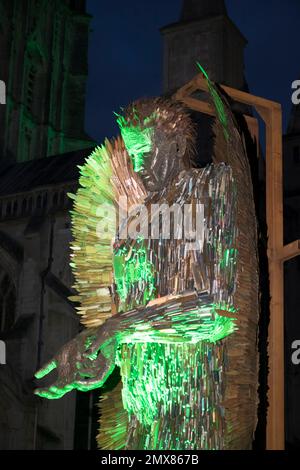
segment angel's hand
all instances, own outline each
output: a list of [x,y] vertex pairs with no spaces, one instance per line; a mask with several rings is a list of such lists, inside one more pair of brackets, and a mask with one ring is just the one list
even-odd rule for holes
[[85,330],[64,346],[53,359],[43,366],[40,370],[36,372],[35,377],[40,379],[46,376],[55,369],[57,370],[57,380],[49,386],[44,388],[39,388],[35,390],[34,394],[50,399],[56,399],[60,398],[68,392],[74,389],[82,391],[88,391],[102,386],[112,371],[115,365],[116,347],[117,347],[115,333],[113,329],[114,322],[109,322],[104,324],[96,329]]

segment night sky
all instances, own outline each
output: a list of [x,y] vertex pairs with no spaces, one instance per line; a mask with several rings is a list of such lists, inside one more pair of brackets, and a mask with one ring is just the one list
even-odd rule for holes
[[[87,10],[92,16],[89,52],[89,77],[87,90],[86,131],[99,142],[118,133],[112,113],[138,97],[159,95],[162,91],[162,42],[159,31],[160,27],[177,21],[180,14],[182,0],[115,0],[111,1],[87,0]],[[245,54],[246,76],[250,90],[254,94],[278,101],[283,105],[284,125],[286,126],[291,105],[291,83],[300,77],[300,0],[226,0],[228,14],[248,40]]]

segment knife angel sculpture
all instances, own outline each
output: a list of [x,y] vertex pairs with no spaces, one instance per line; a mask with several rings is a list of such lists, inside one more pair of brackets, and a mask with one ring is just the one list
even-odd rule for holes
[[57,368],[57,378],[52,385],[35,390],[42,397],[57,399],[72,389],[86,391],[101,387],[116,366],[120,368],[121,382],[115,389],[101,397],[98,443],[104,449],[250,449],[255,428],[257,408],[257,348],[258,292],[257,229],[250,169],[243,139],[229,105],[215,85],[207,78],[211,103],[215,109],[213,163],[201,169],[194,166],[195,130],[187,110],[175,100],[161,98],[138,100],[116,116],[122,136],[95,149],[80,170],[81,175],[72,213],[73,252],[71,264],[75,277],[78,295],[72,299],[80,302],[78,309],[85,330],[65,346],[35,375],[40,379]]

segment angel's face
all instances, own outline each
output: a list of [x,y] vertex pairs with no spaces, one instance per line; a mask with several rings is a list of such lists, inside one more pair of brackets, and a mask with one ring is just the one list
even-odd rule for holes
[[144,184],[145,188],[149,191],[161,191],[181,169],[181,157],[185,151],[186,139],[181,136],[168,134],[157,128],[149,126],[143,129],[136,127],[127,128],[126,132],[122,134],[127,150],[133,163],[134,171],[138,172]]

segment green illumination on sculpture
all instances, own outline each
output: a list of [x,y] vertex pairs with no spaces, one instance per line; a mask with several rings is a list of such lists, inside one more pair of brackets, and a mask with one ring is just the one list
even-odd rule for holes
[[[155,285],[154,268],[153,264],[149,261],[147,251],[143,244],[143,239],[138,239],[133,247],[125,246],[117,250],[113,258],[114,268],[114,277],[118,294],[121,302],[118,310],[120,310],[137,305],[145,305],[147,302],[155,297]],[[143,294],[138,298],[137,298],[135,303],[131,305],[126,305],[126,299],[128,298],[130,290],[140,291]]]
[[227,117],[225,109],[223,102],[211,81],[208,76],[208,75],[202,66],[197,61],[197,65],[200,70],[203,74],[207,82],[208,86],[209,92],[214,102],[215,108],[221,123],[223,127],[223,131],[225,139],[228,140],[229,138]]
[[135,113],[133,122],[129,124],[122,115],[115,113],[117,117],[117,122],[128,153],[132,160],[135,173],[136,172],[140,172],[143,168],[145,155],[150,152],[152,148],[153,128],[149,123],[154,120],[154,116],[150,116],[150,117],[141,122],[137,114]]
[[163,344],[188,343],[196,343],[200,341],[205,341],[214,343],[226,337],[235,331],[236,309],[232,306],[228,306],[221,303],[215,304],[201,304],[195,296],[187,307],[181,305],[180,301],[171,301],[155,313],[151,313],[151,307],[142,309],[138,309],[130,315],[130,320],[134,320],[134,324],[128,325],[126,318],[122,319],[122,312],[120,315],[120,330],[116,335],[117,344],[151,342]]
[[[171,450],[188,448],[197,449],[197,437],[201,431],[201,421],[208,419],[210,424],[207,434],[203,439],[202,449],[218,447],[218,443],[214,441],[212,437],[222,433],[220,424],[221,412],[215,404],[210,391],[206,390],[198,401],[191,400],[191,396],[196,396],[198,391],[206,382],[208,378],[217,384],[224,371],[221,364],[223,359],[216,345],[216,357],[209,357],[209,349],[206,343],[198,343],[194,345],[178,344],[175,350],[171,345],[165,344],[144,343],[137,345],[129,344],[125,351],[121,349],[117,359],[121,370],[123,385],[123,404],[130,416],[136,416],[145,436],[143,443],[143,448],[161,450],[167,448]],[[170,410],[174,410],[167,423],[164,416],[170,416]],[[189,427],[190,422],[194,423],[190,432]]]
[[55,361],[51,361],[50,363],[40,371],[36,372],[35,376],[37,379],[41,379],[42,378],[48,374],[57,367]]
[[[72,390],[87,391],[102,387],[117,364],[120,368],[122,382],[111,391],[103,392],[100,401],[100,430],[97,439],[101,449],[142,449],[175,450],[240,448],[246,443],[247,449],[252,439],[256,400],[255,363],[252,344],[256,337],[257,287],[255,217],[251,203],[250,176],[244,177],[247,157],[229,107],[202,67],[198,64],[208,84],[208,89],[217,119],[214,127],[217,141],[212,163],[203,168],[194,167],[193,150],[196,145],[196,132],[191,118],[180,102],[159,98],[140,100],[132,104],[121,114],[116,114],[122,137],[97,148],[80,169],[79,189],[75,195],[72,216],[72,265],[78,295],[72,297],[81,316],[85,329],[60,350],[52,360],[35,374],[41,379],[56,368],[57,377],[52,385],[36,390],[36,395],[56,400]],[[181,224],[172,212],[173,225],[166,237],[160,231],[157,237],[153,235],[153,218],[145,221],[146,213],[152,215],[152,208],[165,204],[170,208],[176,204],[180,210],[197,205],[202,205],[204,223],[194,237],[187,229],[182,237],[177,236]],[[114,227],[112,214],[121,213],[121,227]],[[139,228],[141,237],[136,239],[131,230],[134,224]],[[135,206],[146,208],[146,212],[134,213]],[[195,225],[197,211],[191,211]],[[161,218],[160,227],[166,222]]]

